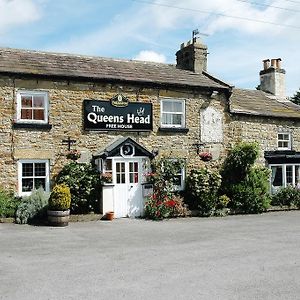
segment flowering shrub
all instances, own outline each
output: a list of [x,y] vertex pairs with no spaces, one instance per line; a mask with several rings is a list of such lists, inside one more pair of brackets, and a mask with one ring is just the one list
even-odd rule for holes
[[146,181],[153,184],[153,193],[146,202],[145,207],[145,214],[146,218],[157,220],[170,217],[185,216],[189,214],[187,207],[183,202],[180,196],[177,195],[175,191],[176,181],[176,174],[178,173],[178,169],[182,167],[183,161],[179,160],[174,161],[166,159],[162,159],[155,161],[152,166],[153,172],[147,173],[146,176]]
[[112,173],[108,172],[104,172],[106,173],[102,173],[101,176],[101,181],[102,185],[104,183],[112,183]]
[[191,209],[198,209],[201,215],[211,215],[217,204],[218,195],[218,191],[221,184],[221,176],[217,171],[213,171],[207,168],[200,168],[198,169],[193,169],[190,173],[187,179],[186,188],[186,196],[185,200]]
[[212,154],[209,152],[201,152],[199,155],[200,159],[204,161],[210,161],[212,158]]
[[67,156],[66,154],[67,159],[76,160],[80,158],[81,156],[81,154],[79,150],[73,149],[74,150],[70,150],[67,154]]
[[188,216],[189,212],[187,208],[183,203],[183,201],[181,197],[175,195],[171,198],[165,196],[163,199],[160,194],[156,191],[149,197],[145,205],[145,214],[147,218],[155,220],[160,220],[164,218],[184,216]]

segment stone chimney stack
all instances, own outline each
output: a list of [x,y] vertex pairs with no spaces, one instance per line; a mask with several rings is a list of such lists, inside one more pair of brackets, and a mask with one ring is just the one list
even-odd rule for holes
[[181,49],[176,53],[177,63],[176,67],[180,69],[188,70],[192,71],[196,73],[202,73],[202,71],[206,71],[207,69],[207,46],[201,43],[198,39],[194,38],[193,39],[193,40],[185,44],[185,43],[181,44]]
[[281,59],[279,58],[277,59],[267,59],[263,60],[263,70],[260,71],[260,88],[262,91],[270,93],[281,99],[282,99],[286,98],[285,91],[285,70],[281,68]]

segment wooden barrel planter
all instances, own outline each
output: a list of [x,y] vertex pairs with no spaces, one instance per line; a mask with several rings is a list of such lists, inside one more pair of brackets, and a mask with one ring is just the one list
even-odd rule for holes
[[48,219],[48,224],[52,226],[63,227],[68,226],[70,213],[70,210],[59,211],[49,210],[47,211]]

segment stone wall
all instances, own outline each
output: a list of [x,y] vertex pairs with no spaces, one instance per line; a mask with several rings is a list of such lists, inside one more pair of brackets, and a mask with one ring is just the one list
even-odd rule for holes
[[[119,136],[127,136],[132,138],[150,151],[159,150],[159,156],[186,158],[188,168],[204,165],[197,154],[197,148],[195,144],[201,143],[200,134],[200,111],[211,106],[223,116],[226,108],[226,99],[224,95],[218,95],[211,99],[207,94],[201,94],[195,91],[150,88],[128,85],[118,85],[99,83],[36,79],[14,79],[2,77],[0,83],[0,134],[1,140],[0,153],[1,157],[0,172],[0,185],[17,190],[17,159],[50,159],[51,178],[67,163],[65,155],[67,151],[67,145],[62,144],[62,140],[66,139],[68,136],[77,141],[75,148],[82,152],[83,160],[89,160],[94,154],[108,145]],[[153,103],[153,132],[145,132],[103,131],[99,132],[83,130],[83,112],[82,103],[84,99],[109,100],[118,93],[123,94],[131,101],[148,102]],[[51,129],[35,129],[13,128],[12,124],[16,116],[16,99],[15,94],[18,89],[35,90],[41,90],[49,92],[49,123],[53,125]],[[158,130],[160,125],[160,101],[161,97],[171,97],[185,99],[186,109],[186,126],[190,130],[186,133],[162,132]],[[211,151],[214,155],[214,160],[208,164],[217,165],[219,157],[223,157],[225,153],[224,145],[225,137],[223,141],[208,141],[200,146],[200,151]],[[225,115],[221,120],[224,132],[228,132]]]

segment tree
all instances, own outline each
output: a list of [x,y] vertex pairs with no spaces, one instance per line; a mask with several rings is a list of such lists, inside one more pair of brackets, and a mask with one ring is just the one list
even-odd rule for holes
[[293,95],[295,96],[291,97],[291,101],[296,104],[299,105],[300,105],[300,89]]

